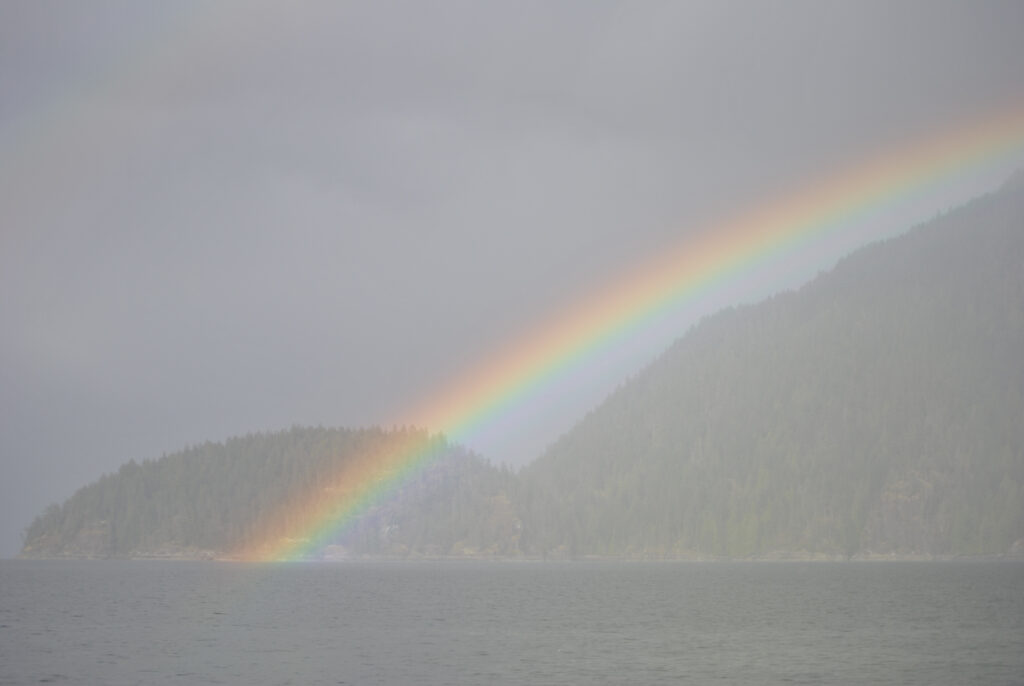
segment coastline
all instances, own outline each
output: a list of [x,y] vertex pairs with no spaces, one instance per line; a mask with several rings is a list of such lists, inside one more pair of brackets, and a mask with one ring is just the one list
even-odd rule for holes
[[[934,555],[922,553],[858,553],[851,556],[795,551],[778,551],[765,555],[741,557],[709,556],[682,556],[626,555],[621,556],[589,555],[574,556],[560,555],[539,556],[533,555],[510,556],[492,555],[360,555],[303,558],[287,562],[332,564],[390,562],[396,563],[449,562],[494,562],[520,564],[611,562],[650,563],[695,563],[704,564],[727,563],[841,563],[1013,561],[1024,561],[1024,554],[1014,552],[972,555]],[[25,560],[169,561],[173,562],[262,563],[274,561],[249,559],[211,550],[173,549],[162,549],[154,551],[140,551],[127,555],[107,555],[72,553],[54,554],[21,553],[8,559]]]

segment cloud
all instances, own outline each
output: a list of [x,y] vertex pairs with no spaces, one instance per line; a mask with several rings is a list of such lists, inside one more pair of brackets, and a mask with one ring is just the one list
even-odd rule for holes
[[[0,447],[8,490],[25,497],[0,520],[19,522],[104,470],[193,442],[299,422],[344,425],[384,423],[514,337],[679,240],[691,229],[935,125],[950,125],[1019,95],[1021,6],[953,3],[517,3],[179,3],[162,7],[111,3],[81,8],[43,1],[6,3],[0,11],[0,209],[0,406]],[[517,427],[480,449],[499,459],[527,461],[603,392],[598,386]]]

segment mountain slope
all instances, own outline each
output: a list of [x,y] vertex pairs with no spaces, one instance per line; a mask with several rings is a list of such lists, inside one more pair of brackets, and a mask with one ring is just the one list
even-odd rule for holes
[[524,490],[542,493],[524,512],[527,551],[649,556],[938,555],[1005,553],[1024,533],[1024,186],[1010,182],[1001,192],[978,200],[904,236],[859,251],[799,291],[708,318],[576,426],[523,473]]
[[132,462],[78,491],[62,505],[52,505],[27,528],[22,555],[29,557],[217,557],[239,553],[260,558],[262,549],[274,549],[279,540],[309,535],[295,517],[296,505],[337,504],[340,473],[365,474],[378,453],[406,452],[413,445],[438,451],[438,458],[414,479],[399,486],[397,494],[367,507],[365,515],[332,538],[332,555],[391,555],[504,554],[514,552],[516,541],[503,488],[511,475],[425,431],[410,429],[333,429],[296,427],[286,431],[233,438],[221,443],[209,443],[139,464]]
[[329,554],[411,556],[844,557],[1024,554],[1024,176],[1017,175],[1001,190],[900,237],[859,251],[800,290],[707,318],[564,435],[546,454],[516,475],[416,429],[295,429],[210,443],[141,464],[130,463],[42,513],[27,530],[23,556],[217,556],[303,534],[287,516],[289,502],[338,499],[337,475],[359,460],[396,446],[437,442],[444,456],[333,539]]

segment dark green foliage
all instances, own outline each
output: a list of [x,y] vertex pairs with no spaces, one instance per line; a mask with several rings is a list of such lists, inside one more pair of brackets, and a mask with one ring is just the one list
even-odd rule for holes
[[419,431],[297,429],[207,444],[140,465],[132,462],[39,515],[26,532],[25,554],[114,556],[183,551],[230,551],[265,536],[288,536],[295,528],[280,506],[299,498],[328,498],[338,466],[402,441],[438,441],[441,457],[330,542],[340,554],[518,556],[744,557],[998,554],[1024,551],[1024,187],[1018,182],[907,235],[860,251],[800,290],[707,318],[573,428],[534,463],[515,475]]
[[537,553],[563,548],[577,554],[620,554],[646,556],[722,556],[900,554],[944,555],[1005,553],[1024,533],[1024,189],[1007,188],[901,237],[860,251],[801,290],[708,318],[568,433],[523,473],[524,488],[546,495],[541,504],[526,508],[525,522]]
[[52,505],[28,527],[23,553],[31,555],[108,557],[112,556],[224,554],[256,544],[269,537],[305,535],[292,520],[290,503],[328,497],[340,468],[397,446],[436,444],[437,458],[414,478],[403,483],[396,495],[370,507],[365,517],[331,541],[354,553],[399,554],[448,554],[452,545],[471,540],[479,550],[504,550],[491,541],[510,538],[480,517],[501,497],[501,488],[508,475],[462,450],[418,430],[296,428],[278,433],[250,435],[220,443],[208,443],[153,461],[127,463],[119,471],[77,491],[63,506]]

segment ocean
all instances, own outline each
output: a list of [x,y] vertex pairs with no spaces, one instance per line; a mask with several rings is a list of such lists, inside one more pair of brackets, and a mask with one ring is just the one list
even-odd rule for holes
[[204,562],[0,560],[0,684],[487,684],[1024,684],[1024,563],[1010,561],[663,563],[621,562],[379,562],[256,564]]

